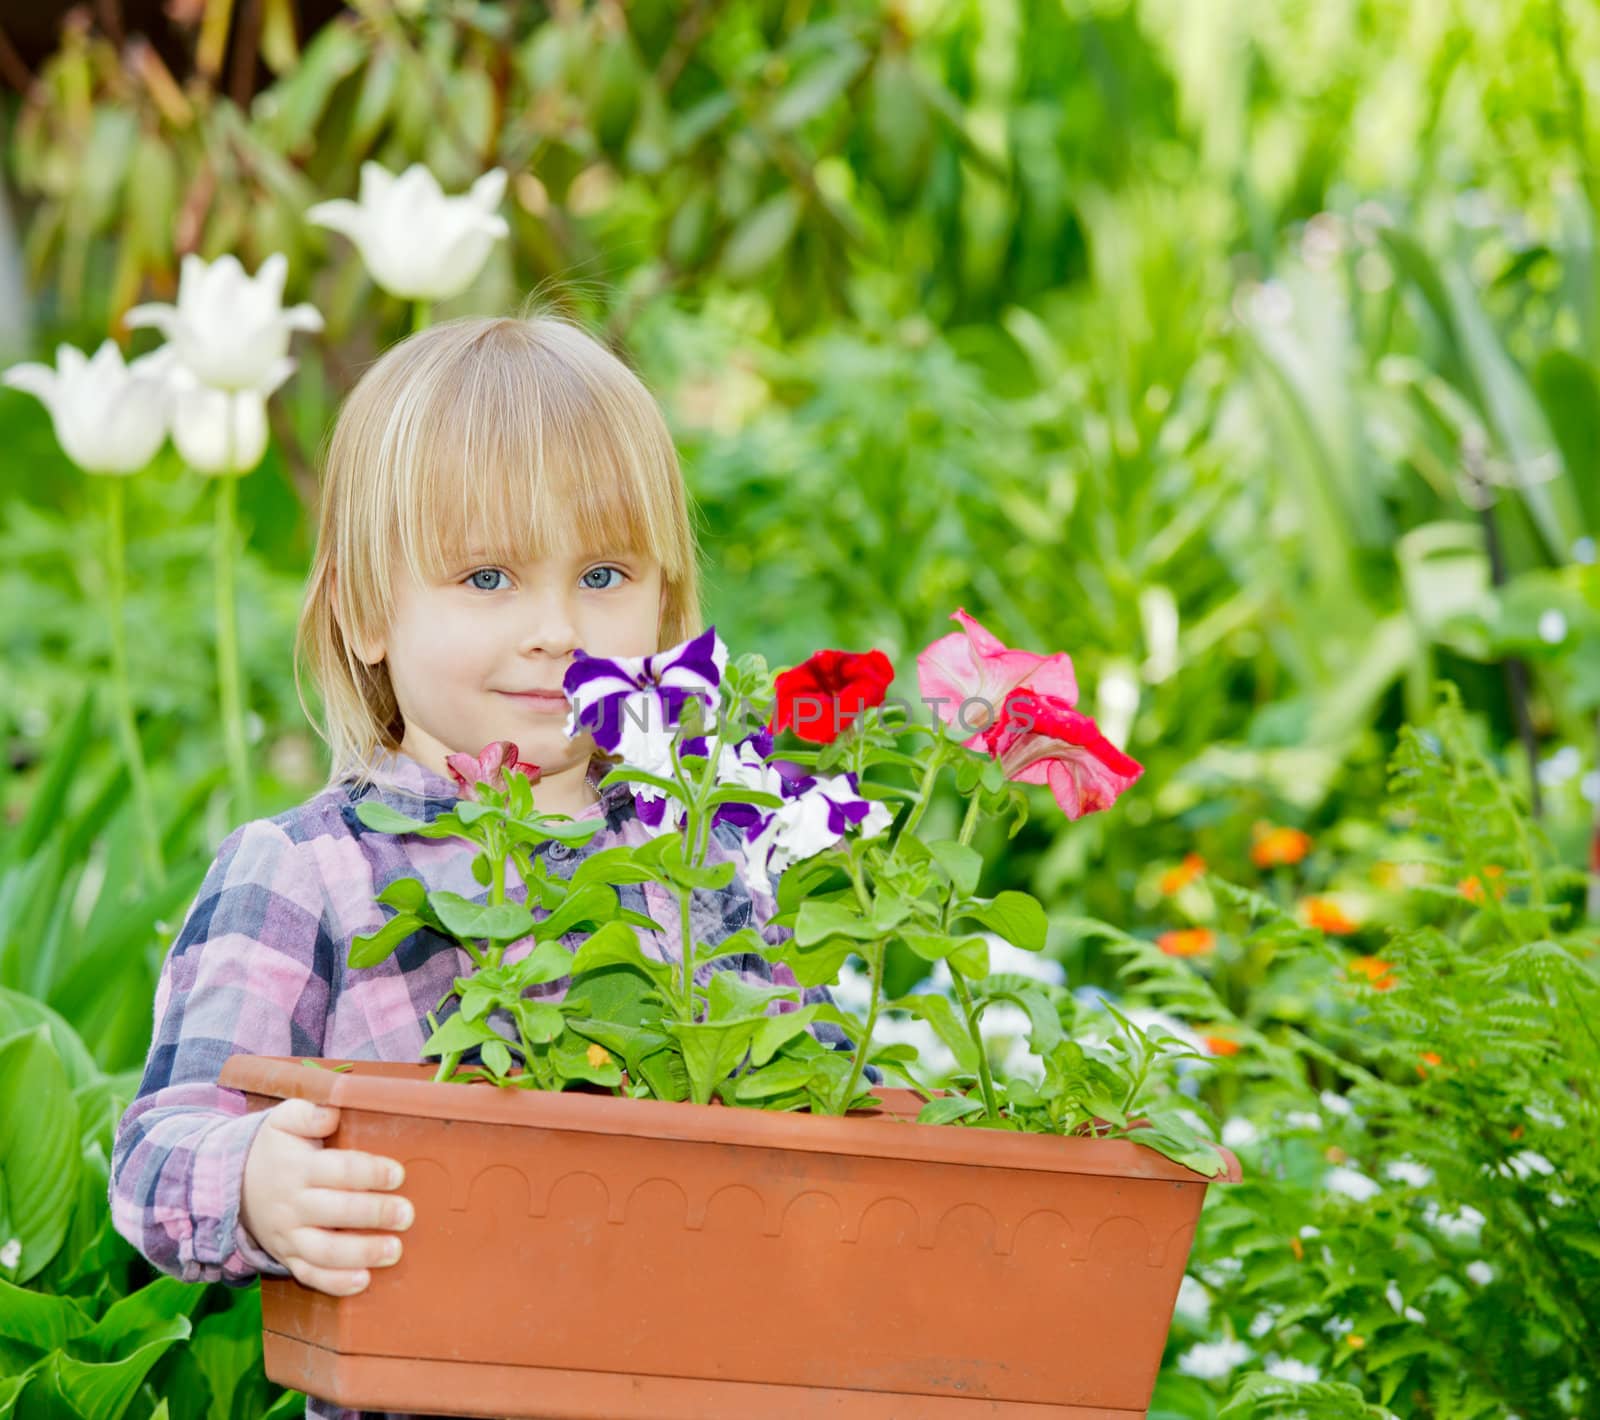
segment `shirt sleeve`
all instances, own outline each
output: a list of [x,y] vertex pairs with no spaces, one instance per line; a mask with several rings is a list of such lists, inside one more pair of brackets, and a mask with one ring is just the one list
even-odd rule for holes
[[153,1038],[138,1092],[118,1122],[113,1147],[109,1198],[114,1227],[155,1267],[182,1280],[242,1285],[257,1275],[288,1276],[290,1270],[260,1248],[238,1219],[244,1162],[266,1113],[246,1113],[246,1096],[217,1083],[223,1064],[233,1053],[315,1056],[321,1054],[335,947],[327,930],[321,879],[280,825],[265,818],[244,825],[225,838],[164,961],[155,993]]

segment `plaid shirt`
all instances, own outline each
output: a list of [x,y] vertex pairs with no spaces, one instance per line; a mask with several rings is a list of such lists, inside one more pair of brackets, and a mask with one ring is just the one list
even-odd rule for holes
[[[258,1246],[238,1217],[244,1163],[265,1113],[246,1113],[244,1095],[217,1084],[222,1065],[233,1053],[418,1062],[428,1031],[425,1016],[473,965],[457,944],[424,928],[378,965],[356,970],[346,965],[351,938],[378,930],[390,913],[373,899],[389,883],[406,875],[481,903],[488,891],[471,876],[472,845],[462,840],[396,836],[365,829],[354,805],[371,796],[414,818],[431,821],[458,801],[454,784],[406,755],[390,754],[373,783],[338,782],[282,815],[248,822],[224,839],[163,965],[155,994],[153,1039],[138,1093],[117,1124],[109,1200],[115,1228],[155,1266],[186,1281],[244,1285],[258,1275],[289,1276],[289,1269]],[[789,933],[770,924],[776,902],[736,876],[724,890],[693,892],[690,915],[698,941],[712,946],[749,924],[774,946]],[[552,875],[568,877],[586,855],[619,844],[642,844],[652,833],[637,820],[629,786],[618,783],[576,818],[605,817],[605,827],[584,846],[539,845]],[[663,932],[640,932],[646,950],[666,961],[681,961],[677,900],[653,883],[619,885],[621,903],[663,924]],[[735,969],[769,982],[770,965],[751,952],[723,958],[699,970]],[[306,1410],[311,1420],[361,1420],[355,1412],[311,1399]],[[714,832],[713,859],[738,855],[741,838],[724,824]],[[851,1048],[838,1026],[816,1022],[813,1034],[833,1048]],[[531,989],[545,999],[560,999],[564,980]],[[505,961],[515,961],[532,947],[529,940],[506,948]],[[805,1002],[831,1000],[825,987],[804,991]],[[524,887],[507,884],[508,898],[525,901]]]

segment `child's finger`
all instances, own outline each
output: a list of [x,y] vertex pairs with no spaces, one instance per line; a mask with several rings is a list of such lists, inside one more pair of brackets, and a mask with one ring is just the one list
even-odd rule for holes
[[303,1222],[317,1227],[402,1231],[410,1227],[415,1217],[413,1205],[407,1199],[387,1193],[316,1188],[307,1188],[301,1196],[300,1217]]
[[295,1257],[287,1262],[295,1279],[305,1286],[335,1296],[353,1295],[365,1289],[370,1284],[370,1275],[365,1271],[353,1271],[324,1268]]
[[356,1190],[389,1190],[399,1187],[404,1179],[404,1170],[398,1162],[392,1159],[355,1150],[325,1149],[317,1153],[308,1163],[306,1183],[313,1187]]
[[314,1266],[340,1270],[351,1270],[390,1266],[400,1259],[402,1249],[401,1239],[385,1233],[366,1233],[340,1229],[330,1230],[307,1226],[295,1229],[291,1235],[296,1256]]
[[276,1129],[304,1138],[321,1138],[331,1134],[339,1124],[339,1109],[327,1106],[320,1106],[309,1100],[295,1098],[282,1101],[270,1110],[270,1121]]

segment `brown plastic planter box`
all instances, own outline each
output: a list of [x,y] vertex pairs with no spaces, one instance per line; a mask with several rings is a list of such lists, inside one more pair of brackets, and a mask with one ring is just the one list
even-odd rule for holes
[[401,1260],[356,1297],[332,1298],[287,1279],[262,1281],[266,1373],[275,1381],[350,1407],[545,1420],[961,1420],[971,1417],[1143,1417],[1152,1389],[1208,1180],[1133,1142],[1016,1134],[909,1122],[920,1102],[906,1090],[878,1089],[884,1111],[841,1118],[432,1082],[433,1066],[359,1062],[346,1074],[273,1057],[233,1056],[220,1077],[258,1109],[294,1095],[340,1107],[341,1125],[327,1143],[400,1159],[416,1214]]

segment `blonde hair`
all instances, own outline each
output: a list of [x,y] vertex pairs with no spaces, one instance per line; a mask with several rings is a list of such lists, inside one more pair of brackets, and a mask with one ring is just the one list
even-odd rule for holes
[[[456,319],[417,332],[388,349],[346,396],[327,445],[316,551],[297,630],[293,671],[303,710],[332,753],[329,782],[371,778],[379,754],[398,749],[404,726],[385,664],[367,665],[354,648],[382,640],[393,618],[397,570],[423,582],[439,575],[470,539],[498,561],[547,556],[573,536],[590,546],[622,544],[659,561],[666,590],[656,646],[672,646],[702,631],[698,550],[677,453],[660,410],[639,377],[578,325],[558,315]],[[304,662],[324,702],[322,724],[307,706],[300,674]]]

